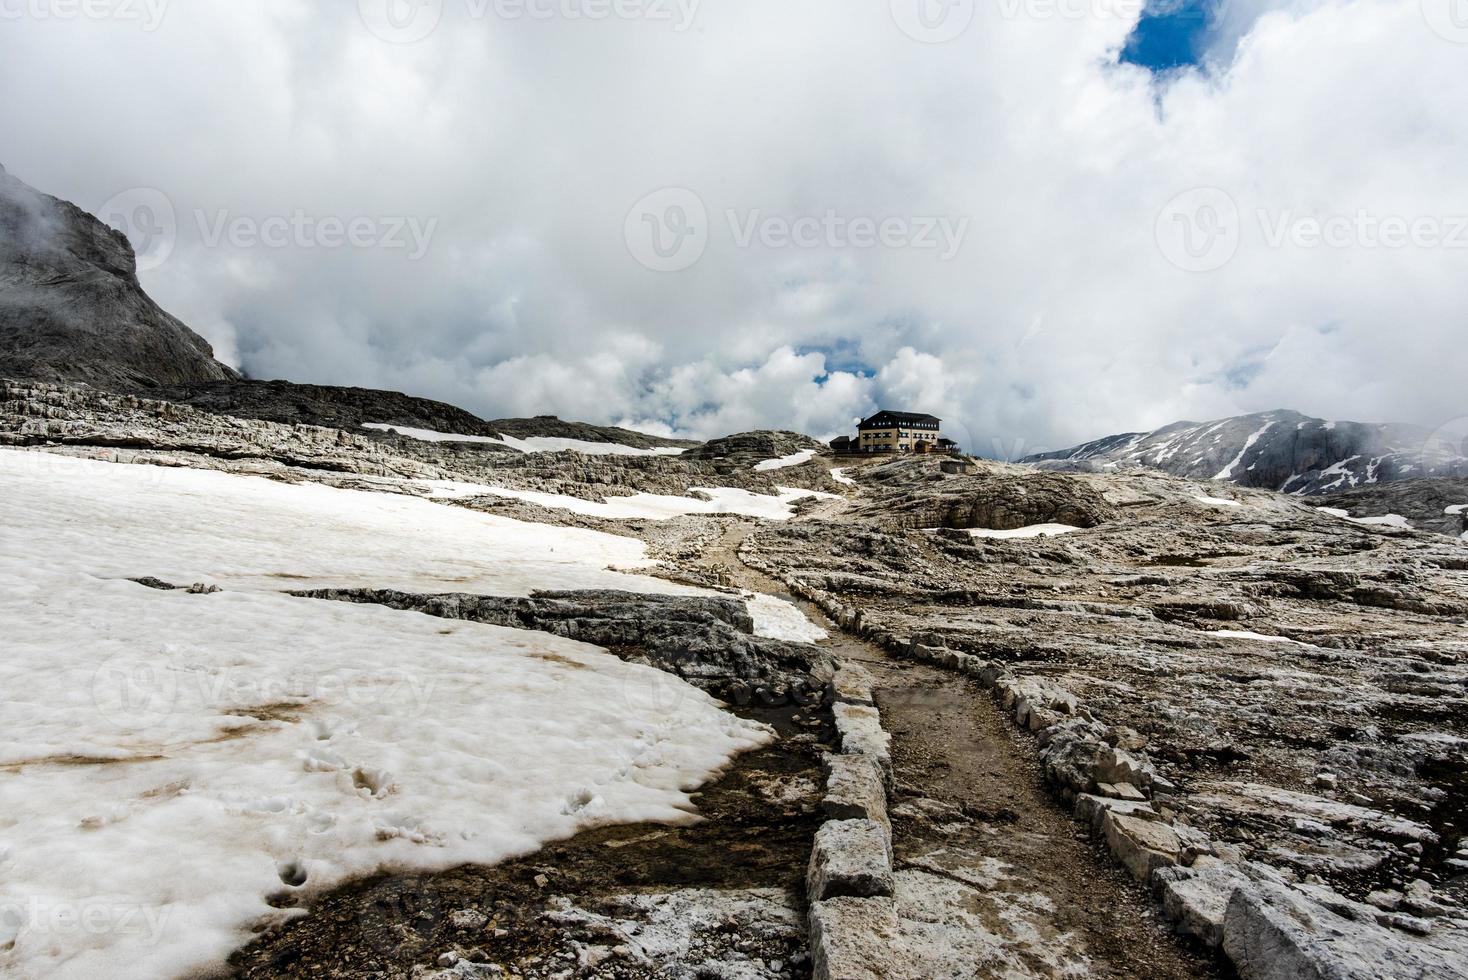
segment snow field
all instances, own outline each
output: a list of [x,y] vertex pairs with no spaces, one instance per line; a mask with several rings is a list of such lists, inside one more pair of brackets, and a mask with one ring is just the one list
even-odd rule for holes
[[[0,511],[0,615],[7,637],[0,668],[0,976],[164,978],[208,969],[249,938],[251,925],[293,914],[265,903],[278,891],[322,889],[380,868],[428,869],[501,860],[597,823],[688,819],[690,791],[768,735],[677,678],[565,639],[366,606],[291,598],[279,591],[330,586],[521,595],[540,588],[598,588],[688,594],[697,590],[604,567],[646,563],[642,544],[626,537],[505,520],[426,500],[217,473],[59,458],[42,469],[0,450],[0,493],[22,505]],[[755,596],[750,604],[760,634],[805,639],[818,630],[786,602]],[[156,591],[125,580],[150,575],[181,585],[205,580],[230,590],[211,595]]]
[[705,500],[694,497],[640,493],[628,496],[612,496],[601,502],[566,495],[446,481],[432,483],[436,496],[454,498],[488,495],[521,500],[548,508],[565,510],[582,515],[614,520],[634,519],[665,520],[683,516],[703,514],[731,514],[780,521],[793,517],[792,503],[803,498],[835,499],[835,495],[815,491],[791,488],[778,488],[778,495],[760,494],[738,488],[693,488],[695,492],[706,494],[713,499]]
[[248,940],[250,926],[290,915],[267,906],[266,897],[284,891],[323,889],[385,867],[424,870],[503,860],[602,822],[685,821],[693,808],[686,794],[740,753],[768,739],[762,728],[729,715],[700,691],[656,670],[627,664],[594,647],[555,637],[366,606],[245,593],[191,596],[68,571],[37,574],[40,554],[0,558],[0,613],[10,632],[0,682],[7,695],[0,751],[0,910],[14,947],[0,952],[0,974],[22,978],[166,978],[205,969]]

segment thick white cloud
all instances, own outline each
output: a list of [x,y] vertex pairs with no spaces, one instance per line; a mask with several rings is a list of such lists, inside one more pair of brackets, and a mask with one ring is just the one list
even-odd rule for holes
[[[181,230],[171,257],[143,278],[155,295],[259,376],[396,387],[453,401],[488,416],[545,412],[709,435],[759,425],[832,433],[878,405],[941,412],[972,449],[1003,455],[1176,420],[1281,407],[1340,417],[1437,423],[1468,411],[1460,396],[1468,230],[1459,246],[1368,247],[1383,218],[1450,235],[1468,208],[1468,117],[1461,112],[1468,48],[1433,31],[1432,0],[1262,3],[1218,27],[1210,46],[1220,65],[1160,82],[1115,58],[1137,18],[1129,0],[999,0],[974,6],[974,23],[948,44],[921,44],[899,30],[888,0],[684,0],[692,26],[651,19],[503,18],[489,0],[442,0],[442,23],[417,44],[386,43],[366,28],[355,4],[205,0],[167,5],[154,32],[137,21],[37,18],[58,0],[0,0],[0,129],[7,137],[0,160],[24,180],[93,209],[128,187],[158,187],[172,200]],[[305,246],[207,240],[220,215],[255,223],[300,212],[316,218],[372,218],[379,237],[400,217],[431,233],[423,256],[405,229],[402,248]],[[692,190],[707,215],[699,260],[680,272],[650,272],[624,238],[633,204],[668,186]],[[1236,254],[1209,272],[1179,269],[1169,200],[1193,187],[1219,187],[1238,214]],[[914,235],[933,217],[935,248],[865,246],[853,219],[895,219]],[[1309,219],[1349,222],[1343,246],[1309,245]],[[965,232],[958,253],[945,261],[943,229]],[[594,0],[554,0],[569,10],[613,9]]]

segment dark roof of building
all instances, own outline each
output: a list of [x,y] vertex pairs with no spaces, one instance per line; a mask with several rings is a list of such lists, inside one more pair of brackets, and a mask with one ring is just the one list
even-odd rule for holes
[[864,420],[859,424],[858,428],[864,428],[886,423],[928,423],[941,424],[941,420],[931,415],[918,413],[899,412],[884,410]]

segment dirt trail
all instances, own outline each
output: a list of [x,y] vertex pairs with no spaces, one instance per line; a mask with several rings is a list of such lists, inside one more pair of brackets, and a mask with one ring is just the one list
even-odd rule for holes
[[[1043,783],[1030,737],[1014,728],[977,684],[958,675],[889,658],[883,650],[833,628],[823,646],[839,658],[864,664],[877,677],[877,702],[892,740],[897,789],[892,808],[899,910],[908,947],[904,971],[915,977],[1050,977],[1181,978],[1230,976],[1232,972],[1213,955],[1191,947],[1169,930],[1146,894],[1060,806]],[[731,528],[705,560],[723,567],[741,587],[793,600],[817,621],[825,621],[814,607],[790,596],[778,582],[740,563],[737,552],[748,527]]]

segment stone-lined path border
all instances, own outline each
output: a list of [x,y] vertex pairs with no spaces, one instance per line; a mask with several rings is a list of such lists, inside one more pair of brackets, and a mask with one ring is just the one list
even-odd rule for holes
[[891,826],[887,810],[893,777],[889,735],[883,728],[873,695],[874,678],[865,668],[848,662],[839,666],[829,686],[840,751],[827,757],[825,792],[822,805],[826,820],[816,834],[807,875],[811,952],[814,980],[875,980],[882,976],[874,950],[898,935]]
[[[918,661],[971,677],[994,696],[1017,725],[1035,734],[1046,781],[1134,877],[1149,888],[1176,930],[1226,954],[1244,980],[1468,980],[1468,951],[1410,942],[1403,934],[1426,931],[1408,917],[1352,901],[1322,885],[1292,882],[1268,865],[1248,860],[1197,828],[1177,821],[1167,803],[1178,791],[1146,762],[1146,745],[1099,721],[1072,693],[1048,679],[1016,676],[1006,667],[946,646],[941,634],[926,632],[903,638],[865,623],[861,612],[805,580],[788,576],[745,546],[739,558],[819,608],[842,629],[868,640],[896,658]],[[899,932],[892,892],[833,892],[810,891],[811,945],[817,980],[863,980],[880,977],[872,956]],[[871,756],[890,791],[890,742],[870,701],[870,686],[846,681],[857,701],[842,701],[832,683],[842,755]],[[834,816],[818,834],[810,872],[815,882],[824,847],[840,850],[842,867],[871,866],[872,842],[853,840]],[[890,881],[890,830],[888,826],[886,880]],[[859,819],[876,822],[869,811]]]

